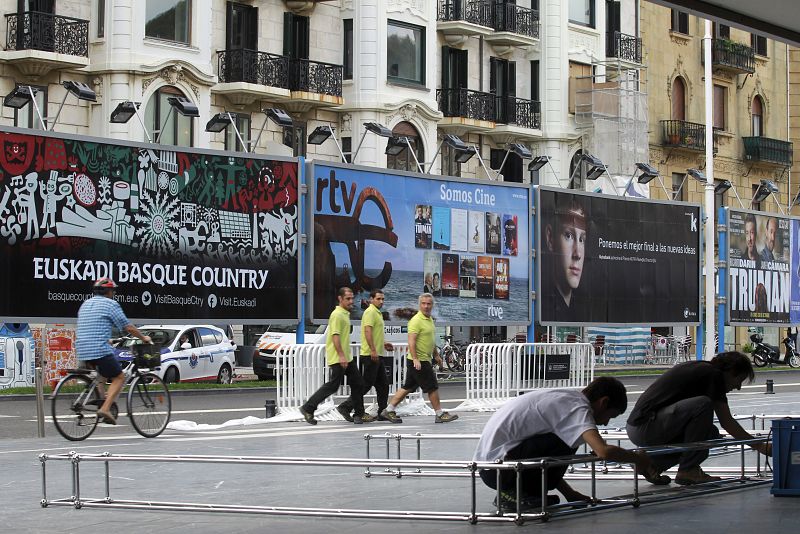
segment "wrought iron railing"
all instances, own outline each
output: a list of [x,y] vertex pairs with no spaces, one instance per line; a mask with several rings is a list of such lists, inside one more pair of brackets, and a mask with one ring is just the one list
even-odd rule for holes
[[541,126],[541,105],[539,101],[530,100],[513,97],[502,97],[497,97],[496,112],[496,123],[514,124],[524,128],[539,129]]
[[609,42],[607,44],[607,56],[635,63],[642,63],[642,39],[632,35],[622,33],[618,31],[614,31],[608,35]]
[[245,82],[293,90],[337,96],[342,96],[343,66],[301,59],[294,59],[279,55],[247,49],[232,49],[218,52],[218,75],[221,83]]
[[[736,42],[728,39],[712,39],[712,64],[716,66],[728,67],[743,72],[751,73],[755,72],[755,62],[754,51],[752,47],[745,44]],[[701,56],[704,62],[704,54]]]
[[463,88],[457,88],[455,89],[443,89],[437,90],[437,98],[439,109],[445,117],[456,117],[495,122],[496,98],[494,94],[470,90]]
[[80,19],[33,11],[7,14],[6,50],[38,50],[68,55],[88,57],[88,43],[89,21]]
[[495,0],[493,6],[494,15],[493,28],[498,31],[506,31],[529,37],[539,38],[539,12],[535,10],[517,5],[503,0]]
[[[704,151],[706,147],[705,124],[694,123],[680,120],[661,120],[664,138],[663,145],[671,147],[678,147],[700,151]],[[714,152],[717,152],[717,136],[715,131],[714,138]]]
[[757,161],[765,161],[790,166],[793,161],[793,145],[791,142],[763,137],[743,137],[745,153],[745,159]]
[[490,0],[440,0],[438,15],[438,20],[445,22],[463,21],[486,27],[492,27],[492,5]]

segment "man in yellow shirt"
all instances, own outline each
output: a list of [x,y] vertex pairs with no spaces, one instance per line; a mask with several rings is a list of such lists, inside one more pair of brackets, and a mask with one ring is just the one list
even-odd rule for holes
[[[370,292],[369,306],[363,313],[361,321],[361,346],[359,364],[364,382],[363,389],[365,395],[374,386],[375,388],[379,415],[387,407],[389,387],[389,383],[383,359],[385,352],[393,350],[392,343],[384,343],[384,321],[381,310],[384,304],[385,296],[382,290],[376,289]],[[354,403],[349,398],[336,409],[348,420],[352,419],[351,412]],[[402,423],[402,419],[393,412],[387,417],[378,416],[378,420],[384,420],[393,423]]]
[[442,410],[438,390],[438,384],[435,371],[432,366],[432,360],[434,356],[439,366],[443,365],[434,342],[435,326],[431,314],[434,303],[434,297],[429,293],[424,293],[418,298],[419,312],[408,322],[409,348],[406,365],[406,376],[404,384],[395,394],[386,409],[379,414],[388,420],[395,411],[398,404],[405,398],[407,394],[415,391],[419,387],[427,395],[432,407],[436,411],[435,423],[446,423],[457,419],[458,415],[452,415]]
[[346,375],[351,392],[350,400],[354,406],[355,414],[351,420],[356,424],[373,421],[371,417],[365,415],[363,403],[363,380],[353,359],[350,348],[350,314],[354,301],[353,291],[347,287],[341,287],[337,294],[338,305],[330,315],[326,336],[326,358],[330,373],[330,379],[318,389],[300,409],[305,421],[312,425],[316,425],[317,421],[314,417],[314,412],[320,403],[338,390]]

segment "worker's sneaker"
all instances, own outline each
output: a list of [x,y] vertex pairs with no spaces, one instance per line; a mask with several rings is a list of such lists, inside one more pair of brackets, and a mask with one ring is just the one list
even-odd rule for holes
[[354,418],[351,414],[349,409],[342,405],[341,405],[336,408],[339,413],[343,416],[346,421],[350,422],[354,422]]
[[435,423],[445,423],[453,421],[458,419],[459,415],[452,415],[445,411],[438,415],[435,416]]
[[651,468],[646,472],[642,473],[642,476],[650,483],[654,485],[667,485],[671,483],[671,478],[668,476],[663,474],[656,468],[651,466]]
[[713,476],[706,474],[699,466],[694,468],[686,470],[679,470],[676,475],[675,482],[680,485],[692,485],[720,481],[722,477]]
[[302,415],[304,418],[305,422],[312,425],[316,425],[317,421],[314,417],[313,413],[308,411],[305,407],[301,406],[299,410]]
[[[500,507],[503,512],[515,512],[517,508],[516,497],[514,492],[501,491],[500,496]],[[541,510],[542,502],[540,496],[523,496],[520,503],[520,508],[522,512],[529,511]],[[560,503],[560,498],[556,495],[547,495],[546,503],[548,507]],[[497,496],[493,501],[493,506],[497,508]]]
[[394,424],[399,424],[403,422],[401,418],[393,411],[388,411],[385,409],[380,412],[378,416],[378,421],[388,421]]
[[[369,414],[364,413],[366,414],[364,414],[360,416],[353,416],[353,422],[357,424],[369,423],[373,422],[377,419],[376,418]],[[361,420],[358,423],[357,420]]]

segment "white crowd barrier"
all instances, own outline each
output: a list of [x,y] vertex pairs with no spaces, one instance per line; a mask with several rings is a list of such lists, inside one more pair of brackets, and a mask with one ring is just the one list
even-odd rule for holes
[[570,388],[584,388],[594,377],[594,357],[593,346],[587,343],[479,343],[470,345],[466,352],[466,399],[454,410],[469,411],[483,411],[496,410],[511,398],[535,389]]
[[[327,381],[329,374],[324,344],[293,344],[281,346],[275,353],[276,362],[277,396],[276,405],[279,417],[284,420],[302,419],[299,409],[317,389]],[[405,362],[408,351],[407,344],[393,343],[394,349],[386,354],[386,358],[392,358],[392,364],[389,394],[390,398],[401,386],[405,377]],[[333,408],[350,395],[350,391],[346,381],[336,394],[328,398],[318,406],[315,417],[320,420],[342,420],[342,416]],[[405,401],[397,409],[398,415],[432,415],[434,411],[425,404],[420,390],[407,396]],[[365,395],[364,400],[370,414],[376,412],[375,406],[369,406],[375,399],[374,388]],[[354,358],[358,363],[360,346],[352,343],[351,350]]]

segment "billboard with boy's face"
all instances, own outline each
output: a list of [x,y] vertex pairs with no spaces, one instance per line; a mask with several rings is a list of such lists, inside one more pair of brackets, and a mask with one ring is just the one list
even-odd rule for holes
[[530,265],[528,225],[520,222],[529,220],[529,190],[527,186],[442,178],[332,164],[309,164],[313,186],[312,204],[314,235],[313,258],[313,321],[326,321],[336,305],[336,293],[339,287],[348,286],[355,292],[356,304],[352,317],[358,319],[372,289],[382,289],[385,294],[384,311],[388,313],[387,322],[404,322],[418,310],[418,296],[425,291],[435,296],[433,318],[447,324],[528,324],[530,320]]

